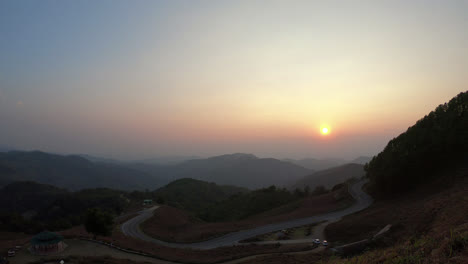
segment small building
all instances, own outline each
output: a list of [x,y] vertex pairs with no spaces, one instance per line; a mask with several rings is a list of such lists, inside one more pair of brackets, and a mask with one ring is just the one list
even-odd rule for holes
[[31,246],[30,250],[33,254],[40,255],[46,255],[58,253],[65,249],[66,245],[63,241],[63,237],[59,234],[47,231],[43,231],[32,238],[30,242]]
[[143,201],[143,205],[147,205],[152,204],[153,201],[150,199],[146,199]]

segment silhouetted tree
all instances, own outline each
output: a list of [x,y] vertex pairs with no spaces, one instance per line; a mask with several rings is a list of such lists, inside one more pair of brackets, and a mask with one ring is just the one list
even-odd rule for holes
[[95,240],[98,235],[104,236],[110,236],[112,232],[113,222],[113,218],[111,214],[107,213],[98,208],[88,209],[86,214],[85,225],[86,231],[93,234]]
[[304,193],[300,188],[296,188],[294,191],[294,195],[298,197],[304,197]]
[[314,195],[318,195],[327,193],[327,191],[325,187],[321,185],[319,186],[317,186],[312,193]]
[[162,196],[158,196],[156,200],[157,203],[160,204],[164,204],[165,202],[164,198]]
[[338,184],[337,184],[334,186],[333,187],[331,190],[331,191],[335,191],[344,187],[344,184],[342,183]]

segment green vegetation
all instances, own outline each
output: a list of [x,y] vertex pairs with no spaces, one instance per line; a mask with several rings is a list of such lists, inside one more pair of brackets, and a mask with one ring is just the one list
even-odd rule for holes
[[224,221],[241,219],[283,205],[299,200],[307,194],[301,191],[295,194],[289,192],[285,189],[278,189],[274,186],[254,191],[250,191],[244,188],[232,186],[220,186],[215,184],[192,179],[179,179],[153,192],[134,191],[129,193],[105,188],[87,189],[75,192],[71,192],[57,187],[31,182],[17,182],[11,183],[0,190],[0,230],[36,233],[45,229],[53,231],[66,229],[86,222],[87,209],[92,208],[97,208],[105,214],[118,215],[133,201],[139,204],[145,199],[151,199],[159,203],[163,203],[192,212],[194,216],[207,221]]
[[446,256],[449,257],[449,258],[459,254],[459,253],[468,248],[468,232],[463,233],[457,232],[452,231],[454,230],[450,230],[450,236],[448,244],[446,248]]
[[0,230],[11,231],[18,231],[30,233],[36,233],[45,229],[52,230],[60,230],[84,223],[85,215],[88,208],[98,208],[113,215],[120,214],[128,202],[125,192],[102,188],[96,189],[89,189],[76,192],[72,192],[48,185],[45,185],[32,182],[14,182],[0,189]]
[[274,186],[269,187],[246,193],[240,193],[232,196],[225,200],[216,203],[208,207],[204,211],[197,212],[197,216],[207,221],[230,221],[239,220],[250,216],[262,212],[293,202],[301,198],[302,194],[298,196],[293,194],[285,189],[279,189]]
[[374,193],[389,194],[408,190],[433,178],[437,171],[467,162],[468,144],[468,92],[463,92],[448,102],[439,106],[433,111],[407,130],[406,132],[391,140],[382,152],[373,158],[365,167],[367,174],[371,181],[371,186]]
[[98,208],[93,208],[87,210],[84,224],[87,232],[93,234],[95,240],[98,235],[103,236],[107,236],[111,235],[113,226],[113,218],[111,214],[103,211]]
[[[156,200],[163,201],[168,205],[192,212],[198,218],[211,222],[240,220],[249,216],[275,208],[298,200],[308,195],[308,191],[297,190],[294,194],[284,189],[279,189],[274,186],[253,191],[238,187],[232,186],[224,186],[193,179],[183,179],[177,180],[151,193],[151,198]],[[132,194],[143,198],[143,193],[132,192]]]
[[239,194],[248,192],[248,189],[232,186],[224,186],[193,179],[187,178],[174,181],[167,185],[153,192],[152,196],[155,200],[160,202],[162,201],[171,206],[194,212],[199,212],[204,210],[211,205],[215,203],[226,199],[235,194]]

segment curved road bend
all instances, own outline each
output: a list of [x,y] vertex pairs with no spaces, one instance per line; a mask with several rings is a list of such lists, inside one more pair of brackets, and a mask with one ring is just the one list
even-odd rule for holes
[[237,244],[241,241],[259,235],[276,231],[325,221],[332,222],[338,221],[342,217],[362,210],[368,207],[373,202],[372,198],[363,191],[362,187],[366,182],[366,180],[362,180],[352,185],[349,189],[350,193],[356,201],[355,204],[343,210],[315,216],[287,221],[258,227],[251,229],[238,231],[205,241],[193,243],[175,243],[158,240],[147,235],[140,229],[139,225],[153,215],[153,211],[157,209],[158,205],[146,210],[140,211],[138,216],[127,221],[121,226],[122,232],[126,235],[150,242],[170,247],[179,248],[183,248],[202,249],[206,250],[224,246],[232,246]]

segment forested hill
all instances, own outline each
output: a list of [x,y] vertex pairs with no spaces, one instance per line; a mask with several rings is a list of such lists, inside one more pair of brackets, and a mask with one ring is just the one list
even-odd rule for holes
[[274,186],[253,191],[240,187],[223,185],[187,178],[177,180],[153,192],[153,197],[157,200],[162,199],[168,205],[191,212],[195,216],[206,221],[212,222],[225,221],[236,221],[258,213],[263,212],[300,199],[304,197],[305,193],[294,193],[290,192],[285,189],[281,189]]
[[62,230],[73,226],[82,224],[84,219],[84,215],[87,209],[96,207],[115,215],[119,215],[128,203],[128,198],[130,195],[122,191],[102,188],[94,189],[87,189],[75,192],[70,192],[67,190],[48,185],[25,181],[26,182],[14,182],[7,185],[0,189],[0,231],[18,231],[32,233],[36,233],[45,229],[52,230]]
[[104,187],[125,190],[137,190],[152,189],[156,187],[161,186],[164,182],[155,176],[140,171],[115,164],[96,163],[75,155],[66,156],[36,151],[29,152],[17,151],[10,151],[12,152],[0,153],[0,187],[15,181],[32,181],[40,183],[49,184],[59,187],[71,190],[76,190],[88,188]]
[[367,174],[371,181],[371,189],[376,193],[386,195],[407,190],[430,180],[445,170],[454,168],[463,164],[468,164],[468,91],[459,94],[447,103],[439,105],[436,109],[420,120],[405,132],[390,141],[381,153],[374,157],[365,167]]
[[212,204],[226,199],[235,194],[248,192],[248,189],[234,186],[223,185],[219,185],[194,179],[185,178],[174,181],[163,187],[155,191],[154,192],[155,197],[161,197],[168,204],[172,206],[191,211],[198,211]]

